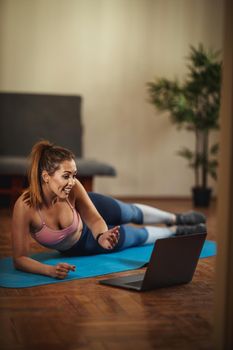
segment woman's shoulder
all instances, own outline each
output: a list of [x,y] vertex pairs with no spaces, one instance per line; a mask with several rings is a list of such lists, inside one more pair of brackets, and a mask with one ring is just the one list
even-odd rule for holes
[[69,198],[70,203],[75,206],[75,203],[80,202],[87,196],[87,193],[85,189],[79,180],[77,180],[76,178],[75,183],[70,193]]
[[30,206],[27,202],[26,200],[25,202],[24,194],[23,194],[19,196],[14,205],[14,212],[20,213],[26,215],[27,215],[31,212],[32,208]]
[[85,191],[81,183],[78,179],[75,179],[75,183],[70,193],[69,198],[74,200],[75,199],[78,197],[82,196],[82,192]]

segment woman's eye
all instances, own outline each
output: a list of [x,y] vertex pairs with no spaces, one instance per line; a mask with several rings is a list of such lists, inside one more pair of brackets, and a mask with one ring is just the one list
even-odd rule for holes
[[73,180],[74,179],[76,178],[76,175],[63,175],[63,178],[66,180],[70,179],[69,178]]

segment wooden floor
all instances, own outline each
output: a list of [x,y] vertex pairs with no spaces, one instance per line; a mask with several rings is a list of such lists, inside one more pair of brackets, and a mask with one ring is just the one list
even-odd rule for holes
[[[0,288],[0,349],[28,350],[47,349],[65,350],[88,349],[98,350],[151,349],[187,350],[192,349],[213,349],[212,338],[213,295],[214,285],[215,257],[200,260],[192,283],[186,285],[140,293],[102,286],[98,282],[101,277],[73,281],[52,285],[22,289],[12,289]],[[2,257],[11,255],[10,228],[10,214],[8,210],[0,209],[0,253]],[[193,204],[188,200],[144,200],[144,202],[166,210],[180,212],[191,209]],[[210,208],[202,211],[208,216],[208,239],[215,239],[216,234],[215,230],[216,224],[215,218],[216,206],[214,202]],[[33,243],[33,251],[39,251],[44,250]],[[117,275],[123,275],[130,274],[126,272]]]

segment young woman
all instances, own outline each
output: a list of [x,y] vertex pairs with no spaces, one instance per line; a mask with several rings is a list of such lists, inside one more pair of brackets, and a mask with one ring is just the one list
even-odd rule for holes
[[[153,243],[156,239],[175,235],[197,232],[205,232],[205,216],[197,212],[189,212],[182,214],[174,214],[141,204],[127,204],[115,199],[96,193],[87,193],[81,183],[76,179],[77,169],[74,155],[70,150],[54,145],[47,141],[40,141],[34,145],[31,154],[31,163],[29,169],[29,187],[17,200],[14,207],[12,225],[13,259],[16,268],[27,272],[41,274],[62,279],[66,277],[70,270],[74,270],[75,266],[64,263],[59,263],[55,266],[46,265],[29,257],[29,239],[30,235],[43,246],[55,249],[67,255],[83,255],[113,252],[133,246]],[[129,223],[148,226],[140,227],[125,225]],[[166,227],[157,227],[151,225],[163,223]]]

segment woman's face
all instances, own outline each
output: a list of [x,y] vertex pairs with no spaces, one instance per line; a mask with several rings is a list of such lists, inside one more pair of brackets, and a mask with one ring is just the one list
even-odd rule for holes
[[55,171],[54,175],[50,175],[46,172],[44,172],[44,177],[42,173],[42,175],[45,182],[46,187],[45,188],[50,191],[58,197],[61,198],[67,198],[71,190],[75,183],[75,181],[77,170],[76,165],[74,160],[64,160],[60,165],[59,169]]

